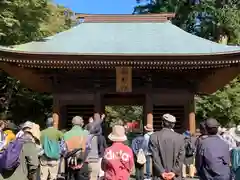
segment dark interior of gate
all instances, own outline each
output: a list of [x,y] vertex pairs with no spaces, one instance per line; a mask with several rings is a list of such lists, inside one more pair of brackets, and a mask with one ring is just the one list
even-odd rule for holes
[[77,115],[82,116],[87,124],[89,118],[96,112],[104,113],[105,109],[105,106],[118,105],[136,105],[143,106],[143,124],[148,123],[147,116],[149,113],[153,115],[153,120],[152,122],[155,130],[159,130],[161,127],[161,116],[165,113],[169,113],[177,117],[177,122],[175,128],[176,131],[181,132],[189,128],[189,124],[188,122],[190,110],[190,101],[194,101],[194,93],[199,81],[203,76],[196,71],[179,71],[175,69],[161,70],[132,69],[132,92],[116,92],[116,69],[94,69],[96,70],[85,69],[81,70],[58,70],[58,73],[52,71],[46,72],[44,78],[53,78],[54,88],[54,97],[59,102],[60,110],[60,128],[65,129],[70,127],[72,118]]
[[[161,118],[163,114],[168,113],[169,113],[175,116],[177,120],[177,122],[175,126],[175,131],[180,132],[184,131],[185,127],[185,110],[184,105],[162,105],[154,104],[153,107],[153,125],[155,130],[157,130],[161,129]],[[146,114],[145,101],[145,96],[144,94],[134,95],[125,95],[109,94],[101,97],[102,99],[102,105],[101,109],[102,109],[101,113],[104,113],[104,110],[105,106],[118,105],[130,105],[135,106],[133,105],[143,106],[143,113]],[[95,108],[93,104],[87,104],[83,105],[79,104],[75,104],[73,105],[67,105],[63,107],[62,116],[64,116],[64,112],[67,120],[62,126],[63,129],[69,129],[71,126],[71,121],[73,117],[78,115],[83,117],[85,121],[85,123],[87,123],[89,118],[94,114]],[[142,116],[144,117],[142,126],[147,123],[146,116],[146,115]]]

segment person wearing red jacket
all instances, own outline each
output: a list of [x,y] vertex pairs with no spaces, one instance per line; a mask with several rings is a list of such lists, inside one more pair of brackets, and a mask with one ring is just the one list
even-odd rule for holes
[[124,127],[119,125],[115,125],[112,129],[112,133],[109,134],[108,138],[113,142],[112,146],[111,146],[105,150],[103,159],[102,160],[102,168],[105,173],[103,178],[105,179],[103,180],[128,180],[129,178],[134,165],[134,159],[132,149],[122,143],[127,140]]

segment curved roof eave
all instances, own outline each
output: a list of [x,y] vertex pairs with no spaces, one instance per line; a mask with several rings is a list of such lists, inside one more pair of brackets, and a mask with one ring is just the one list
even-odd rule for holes
[[235,60],[240,60],[240,50],[234,51],[221,52],[209,53],[171,53],[151,53],[97,53],[70,53],[48,52],[34,52],[20,51],[9,48],[4,47],[0,47],[0,57],[3,58],[18,58],[23,60],[26,59],[32,59],[32,58],[41,60],[48,59],[53,59],[57,58],[60,60],[68,60],[75,59],[73,60],[80,59],[78,60],[85,59],[94,59],[97,57],[100,59],[111,59],[117,57],[120,59],[139,59],[139,60],[147,58],[158,60],[162,59],[167,60],[214,60],[212,59],[218,60],[216,59],[232,60],[237,59]]

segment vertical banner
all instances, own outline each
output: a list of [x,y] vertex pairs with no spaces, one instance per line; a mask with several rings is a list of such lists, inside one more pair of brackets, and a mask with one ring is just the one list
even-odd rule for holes
[[132,68],[130,67],[116,67],[116,92],[132,92]]

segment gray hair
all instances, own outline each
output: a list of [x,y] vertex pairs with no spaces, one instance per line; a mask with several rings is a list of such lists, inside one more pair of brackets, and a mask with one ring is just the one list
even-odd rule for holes
[[52,127],[54,125],[54,121],[52,117],[49,117],[46,122],[47,127]]
[[84,122],[82,117],[80,116],[75,116],[74,118],[73,116],[72,123],[74,125],[76,125],[83,126]]

